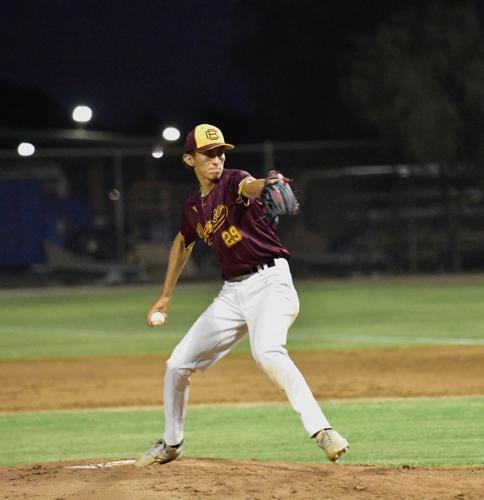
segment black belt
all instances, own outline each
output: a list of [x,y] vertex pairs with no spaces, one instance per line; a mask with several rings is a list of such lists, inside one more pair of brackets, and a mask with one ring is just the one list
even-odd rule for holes
[[262,264],[258,265],[248,269],[245,273],[235,276],[231,278],[227,279],[227,281],[232,282],[239,282],[244,280],[248,278],[252,275],[266,268],[270,268],[275,266],[275,261],[276,260],[272,259]]

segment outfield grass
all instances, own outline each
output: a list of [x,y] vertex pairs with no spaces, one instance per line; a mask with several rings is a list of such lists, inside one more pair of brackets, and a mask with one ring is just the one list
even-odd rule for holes
[[[356,402],[325,405],[324,410],[331,421],[350,441],[350,451],[341,462],[351,464],[374,464],[396,466],[484,466],[484,396],[475,398],[413,399],[378,402]],[[2,444],[0,455],[0,466],[71,459],[104,459],[133,458],[150,447],[150,442],[159,437],[163,426],[163,418],[161,410],[153,410],[32,412],[0,415],[0,437]],[[307,463],[326,463],[321,451],[305,435],[297,418],[287,404],[245,406],[203,406],[190,408],[187,418],[185,456],[193,457],[237,459],[280,460]]]
[[[301,301],[301,312],[290,333],[288,345],[293,350],[308,350],[386,346],[484,344],[484,279],[432,280],[423,279],[412,280],[367,280],[343,282],[303,282],[297,285]],[[168,354],[196,318],[207,306],[218,291],[220,285],[181,285],[176,289],[168,326],[151,330],[144,326],[145,312],[158,293],[159,288],[154,286],[117,289],[66,290],[46,293],[41,291],[24,294],[3,295],[0,299],[0,359],[54,358],[63,357],[159,354]],[[243,342],[236,350],[248,351],[248,342]]]

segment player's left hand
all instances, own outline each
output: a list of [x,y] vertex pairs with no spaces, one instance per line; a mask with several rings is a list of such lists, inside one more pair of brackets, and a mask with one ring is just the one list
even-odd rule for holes
[[261,194],[261,199],[266,213],[266,217],[271,224],[277,224],[279,215],[290,214],[295,214],[299,212],[299,204],[289,184],[290,180],[282,174],[272,169],[268,174],[263,188]]

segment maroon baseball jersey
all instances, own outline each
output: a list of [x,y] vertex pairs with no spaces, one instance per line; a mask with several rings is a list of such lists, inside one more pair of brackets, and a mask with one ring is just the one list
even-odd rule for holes
[[247,199],[241,195],[241,186],[244,180],[251,176],[248,172],[235,169],[224,169],[221,177],[211,191],[204,197],[200,197],[199,190],[195,191],[188,196],[184,206],[180,232],[187,247],[199,238],[214,249],[222,268],[225,279],[250,272],[250,269],[273,258],[281,257],[288,258],[290,254],[279,239],[275,230],[263,217],[263,206],[259,199]]

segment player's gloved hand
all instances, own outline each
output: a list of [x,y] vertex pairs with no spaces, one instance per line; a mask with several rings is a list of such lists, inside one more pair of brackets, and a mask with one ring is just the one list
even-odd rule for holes
[[263,188],[261,194],[261,199],[264,206],[265,216],[268,221],[273,225],[277,225],[280,215],[289,214],[295,214],[299,212],[299,204],[289,184],[291,180],[275,170],[271,170],[268,174]]

